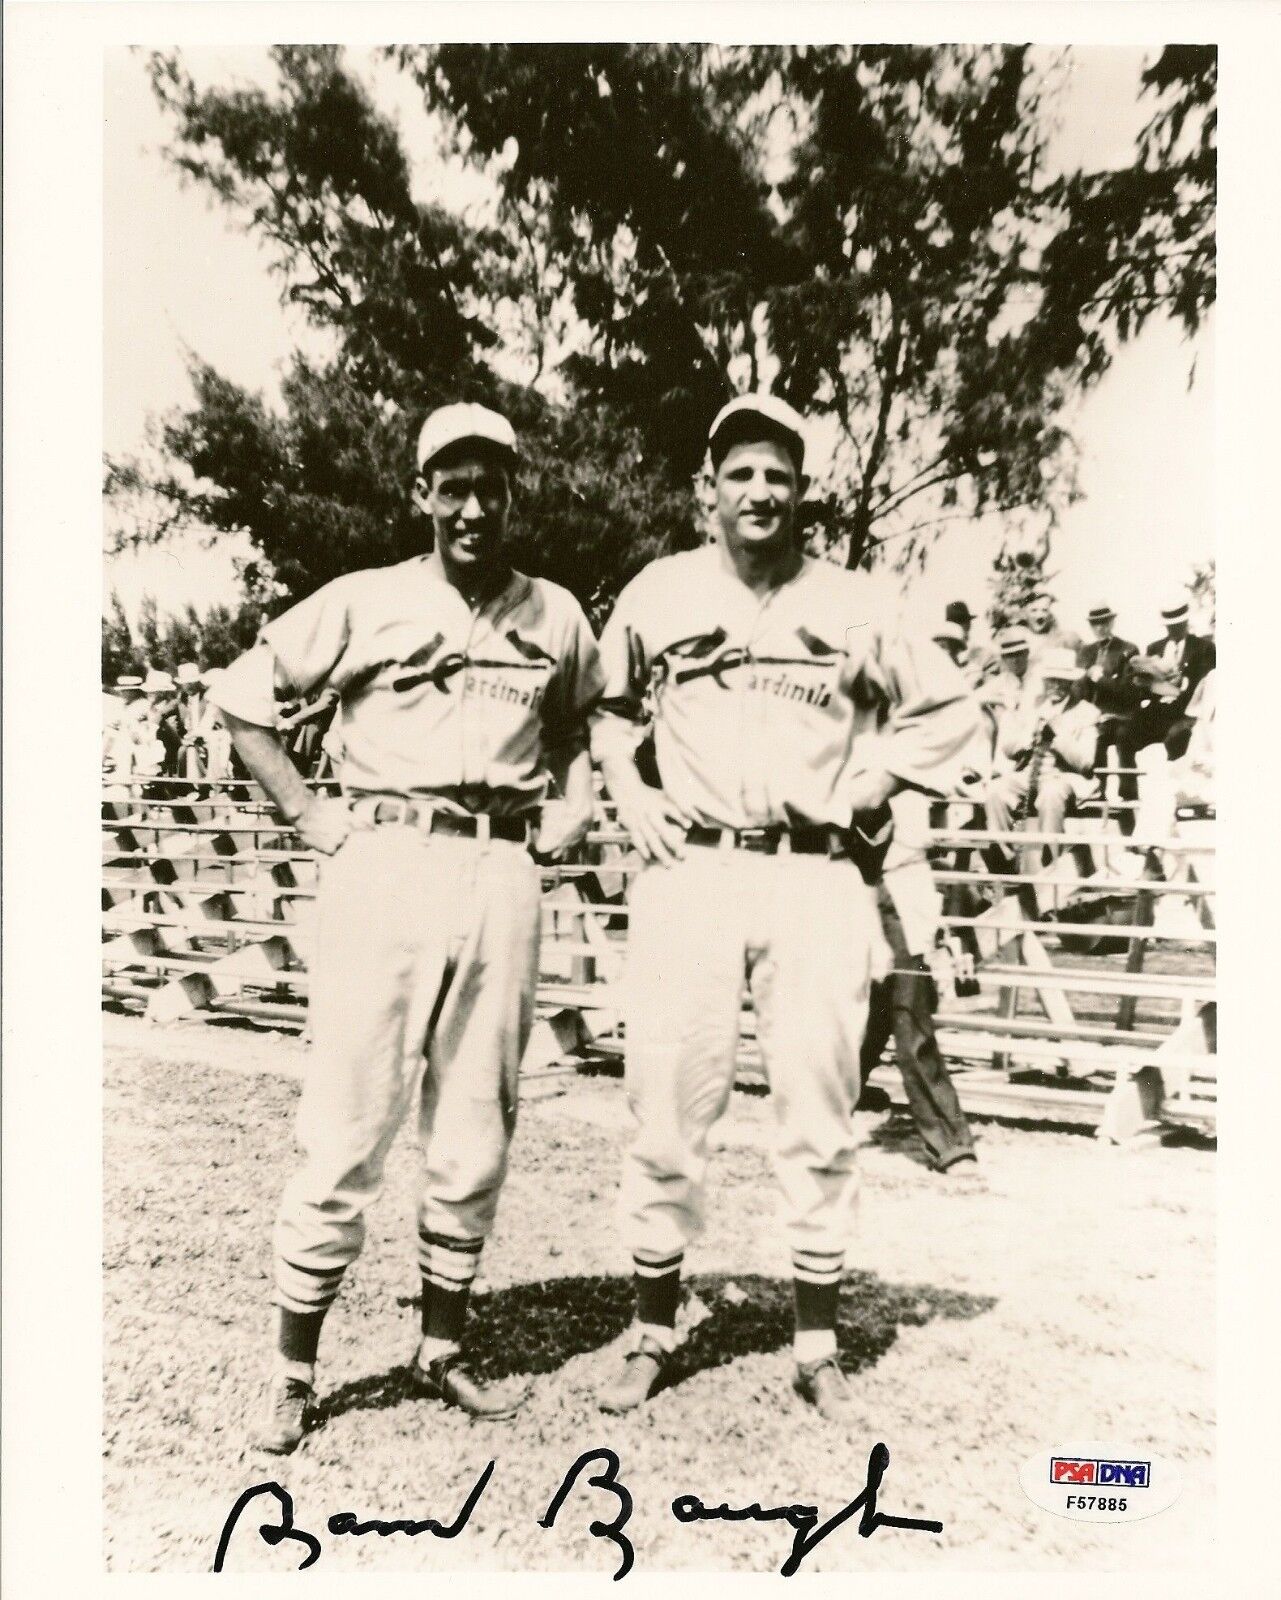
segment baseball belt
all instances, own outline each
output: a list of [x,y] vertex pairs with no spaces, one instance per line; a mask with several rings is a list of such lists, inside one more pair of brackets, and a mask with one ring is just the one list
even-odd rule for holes
[[685,835],[686,843],[723,849],[735,849],[772,855],[792,853],[836,856],[845,854],[845,844],[839,830],[820,827],[796,828],[789,829],[780,825],[743,829],[722,828],[693,825]]
[[403,797],[387,798],[365,797],[352,802],[349,809],[358,820],[375,825],[399,825],[413,827],[425,833],[471,838],[483,841],[493,838],[528,844],[537,823],[529,816],[492,816],[487,813],[456,813],[425,803],[418,803]]

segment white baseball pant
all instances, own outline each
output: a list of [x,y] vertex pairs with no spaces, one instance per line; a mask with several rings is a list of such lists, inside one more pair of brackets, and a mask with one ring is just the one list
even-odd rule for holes
[[532,1023],[538,967],[540,872],[524,847],[514,842],[426,834],[408,825],[355,830],[321,869],[310,976],[312,1044],[296,1126],[304,1160],[284,1191],[274,1233],[276,1303],[303,1314],[326,1308],[364,1242],[364,1210],[380,1190],[387,1153],[406,1114],[416,1106],[423,1167],[418,1233],[471,1241],[484,1239],[492,1226],[517,1112],[519,1066]]
[[823,856],[755,853],[694,846],[679,865],[643,868],[632,890],[626,983],[626,1088],[638,1127],[625,1159],[620,1201],[625,1241],[634,1256],[659,1261],[681,1251],[703,1228],[708,1132],[725,1110],[733,1086],[744,988],[749,984],[777,1125],[774,1166],[783,1197],[786,1233],[794,1260],[842,1255],[852,1231],[858,1181],[853,1116],[860,1091],[859,1059],[871,981],[889,967],[875,896],[852,863]]

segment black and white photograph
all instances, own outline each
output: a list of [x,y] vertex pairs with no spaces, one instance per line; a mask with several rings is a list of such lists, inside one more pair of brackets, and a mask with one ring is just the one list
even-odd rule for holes
[[[1247,298],[1219,294],[1221,37],[1211,7],[1153,7],[1109,35],[1091,6],[966,8],[819,6],[736,28],[734,7],[535,8],[544,26],[470,27],[459,8],[284,7],[131,7],[88,48],[100,91],[80,249],[100,255],[98,433],[69,434],[67,470],[97,493],[50,568],[100,599],[99,626],[50,600],[14,629],[69,679],[65,752],[53,688],[13,764],[77,763],[76,813],[54,798],[38,858],[11,829],[4,918],[48,1052],[67,990],[96,1015],[97,1037],[44,1063],[83,1091],[91,1145],[56,1153],[93,1226],[76,1306],[60,1310],[55,1213],[20,1217],[45,1245],[39,1322],[83,1346],[96,1488],[90,1579],[480,1573],[624,1580],[920,1574],[925,1594],[1022,1575],[1024,1593],[1111,1575],[1132,1594],[1197,1592],[1226,1574],[1218,1473],[1224,1326],[1220,1247],[1268,1272],[1269,1236],[1250,1242],[1222,1208],[1217,1049],[1218,567],[1276,521],[1224,522],[1223,404],[1267,453],[1263,413],[1223,379]],[[59,1114],[35,1118],[30,1044],[6,1071],[6,1127],[48,1184]],[[6,1478],[49,1444],[36,1383],[6,1356]],[[1228,1003],[1228,1098],[1270,1067],[1270,1041]],[[75,917],[99,948],[100,980],[57,947]],[[1237,748],[1228,801],[1271,780]],[[6,571],[37,532],[6,504]],[[88,849],[100,848],[100,912],[89,926]],[[7,184],[23,222],[37,188]]]

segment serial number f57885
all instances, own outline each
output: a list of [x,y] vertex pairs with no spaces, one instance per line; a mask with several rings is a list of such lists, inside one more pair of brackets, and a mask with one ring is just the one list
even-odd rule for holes
[[1124,1497],[1113,1497],[1089,1495],[1075,1495],[1069,1494],[1066,1498],[1066,1509],[1085,1509],[1111,1511],[1126,1511],[1128,1500]]

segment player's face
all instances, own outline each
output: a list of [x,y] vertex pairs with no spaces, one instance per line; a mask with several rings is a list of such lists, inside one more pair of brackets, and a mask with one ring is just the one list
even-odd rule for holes
[[790,544],[803,485],[790,455],[782,445],[771,440],[745,441],[730,447],[716,474],[716,509],[721,532],[730,550],[769,550]]
[[431,469],[430,482],[418,479],[417,503],[431,516],[438,550],[447,572],[461,576],[482,571],[502,562],[511,496],[509,474],[498,459],[484,451],[451,459],[446,466]]
[[1062,703],[1067,699],[1069,686],[1066,680],[1051,678],[1046,678],[1044,686],[1046,699],[1052,704],[1056,705]]
[[1029,661],[1029,652],[1025,650],[1019,650],[1006,655],[1005,659],[1009,668],[1015,677],[1021,681],[1025,677]]
[[1091,622],[1091,627],[1095,637],[1100,642],[1107,641],[1111,636],[1115,618],[1108,616]]
[[1027,615],[1028,625],[1038,633],[1046,631],[1050,625],[1050,607],[1048,599],[1039,597],[1030,603]]

